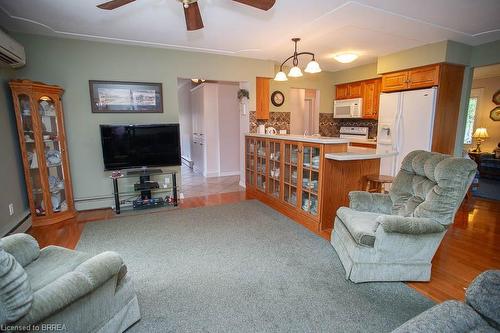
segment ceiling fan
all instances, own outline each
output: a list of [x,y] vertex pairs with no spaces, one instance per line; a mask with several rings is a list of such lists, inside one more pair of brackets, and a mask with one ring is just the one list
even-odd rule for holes
[[[197,0],[176,0],[183,4],[186,23],[187,30],[191,31],[200,29],[204,27],[202,19]],[[273,7],[276,0],[231,0],[240,3],[266,11]],[[137,0],[112,0],[107,2],[97,5],[98,8],[108,10],[112,10],[130,3]]]

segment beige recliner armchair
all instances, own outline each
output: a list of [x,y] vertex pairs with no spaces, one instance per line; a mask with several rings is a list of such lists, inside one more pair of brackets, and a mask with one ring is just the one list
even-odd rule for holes
[[121,333],[141,318],[136,294],[121,257],[116,252],[105,252],[95,256],[85,253],[51,245],[40,250],[36,239],[26,234],[16,234],[0,239],[0,325],[8,331],[23,331],[50,332],[58,330],[66,332],[106,332]]
[[423,151],[413,151],[406,156],[390,190],[389,194],[375,194],[357,191],[349,193],[350,207],[341,207],[337,212],[332,233],[331,241],[346,271],[346,278],[354,282],[381,281],[429,281],[431,273],[431,261],[448,227],[453,223],[455,215],[472,181],[476,171],[476,164],[471,160]]

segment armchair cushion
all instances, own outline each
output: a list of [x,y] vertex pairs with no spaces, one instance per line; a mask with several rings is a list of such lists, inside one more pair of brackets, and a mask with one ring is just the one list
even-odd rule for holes
[[485,272],[484,272],[474,279],[474,280],[469,286],[466,292],[465,298],[465,302],[481,315],[489,324],[498,330],[500,330],[500,270],[490,270]]
[[396,177],[391,188],[390,195],[393,202],[392,213],[394,215],[428,218],[433,219],[443,225],[450,225],[459,206],[476,171],[476,164],[469,159],[457,158],[442,154],[423,151],[413,151],[404,158],[400,171]]
[[359,211],[389,214],[391,213],[392,204],[392,200],[388,194],[375,193],[371,193],[362,191],[350,191],[349,196],[350,208]]
[[122,258],[115,252],[108,251],[95,256],[78,265],[75,269],[60,276],[56,279],[41,288],[34,293],[32,307],[28,314],[19,321],[19,324],[34,324],[58,311],[101,286],[107,281],[114,276],[118,277],[118,274],[123,264]]
[[39,258],[24,268],[25,269],[31,282],[32,291],[36,292],[65,274],[72,271],[82,263],[91,258],[89,254],[56,246],[49,246],[41,249]]
[[13,256],[5,251],[0,246],[0,325],[2,325],[13,322],[25,315],[30,310],[32,303],[32,293],[27,275],[22,266],[17,262]]
[[4,250],[12,255],[20,265],[24,267],[38,258],[40,251],[38,243],[33,237],[27,234],[21,233],[17,233],[0,239],[0,246],[4,248]]
[[434,233],[438,233],[444,231],[446,228],[442,225],[432,220],[427,218],[405,217],[394,215],[393,216],[387,215],[377,217],[378,222],[382,225],[385,232],[390,233],[397,233],[415,235]]
[[342,207],[337,210],[337,216],[344,225],[357,244],[365,246],[373,247],[375,240],[375,233],[379,224],[377,219],[381,214],[369,212],[362,212],[346,207]]

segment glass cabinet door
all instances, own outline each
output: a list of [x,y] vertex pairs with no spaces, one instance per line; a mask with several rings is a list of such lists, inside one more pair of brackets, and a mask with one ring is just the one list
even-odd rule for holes
[[269,193],[276,198],[280,198],[281,184],[280,180],[282,175],[281,174],[281,143],[278,141],[269,141]]
[[298,174],[299,152],[299,148],[298,144],[289,143],[285,142],[284,147],[284,200],[291,205],[296,206],[297,204],[297,192]]
[[246,171],[246,182],[247,186],[251,186],[249,187],[255,186],[255,182],[256,174],[255,176],[256,168],[256,145],[255,140],[251,138],[247,138],[246,141],[246,154],[245,159],[246,159],[245,163]]
[[23,137],[23,140],[27,157],[28,165],[28,182],[27,186],[31,189],[33,200],[34,209],[37,216],[42,216],[46,215],[46,208],[43,199],[44,194],[43,190],[41,177],[39,169],[40,161],[44,160],[38,155],[35,137],[35,132],[33,114],[31,108],[30,97],[25,94],[18,94],[18,100],[20,111],[20,119]]
[[301,207],[302,211],[307,212],[312,215],[317,215],[319,202],[318,197],[319,178],[320,158],[320,146],[304,145],[302,155],[302,169],[301,198]]
[[256,163],[257,171],[257,189],[266,192],[266,166],[267,168],[266,161],[267,163],[266,141],[263,139],[256,139],[256,157],[257,165]]
[[[63,124],[60,124],[56,110],[55,102],[53,98],[46,96],[41,96],[37,102],[38,113],[41,129],[41,142],[43,142],[42,149],[44,157],[41,161],[44,161],[47,171],[47,179],[48,189],[50,193],[50,206],[53,213],[60,213],[68,210],[68,207],[65,189],[66,184],[65,175],[66,174],[63,165],[63,154],[59,128]],[[42,209],[47,209],[48,205],[42,204]]]

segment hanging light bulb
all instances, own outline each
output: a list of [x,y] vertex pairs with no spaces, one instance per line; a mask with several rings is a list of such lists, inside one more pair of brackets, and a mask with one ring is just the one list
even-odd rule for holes
[[276,81],[287,81],[288,79],[286,75],[283,71],[279,71],[276,75],[274,79]]
[[288,77],[292,77],[294,78],[303,76],[302,70],[298,66],[299,64],[298,57],[305,55],[312,56],[312,60],[308,63],[304,71],[308,73],[318,73],[322,71],[319,64],[315,59],[314,53],[308,52],[298,52],[297,48],[297,44],[300,40],[300,38],[292,38],[292,42],[294,43],[294,53],[289,57],[282,62],[280,67],[280,71],[276,75],[274,79],[276,81],[287,81],[288,79],[286,74],[282,71],[282,67],[291,59],[293,63],[293,67],[289,70]]
[[307,65],[304,71],[305,72],[313,74],[313,73],[317,73],[321,72],[320,64],[313,59]]
[[303,75],[302,71],[301,70],[298,66],[293,66],[290,70],[288,74],[289,77],[302,77]]

